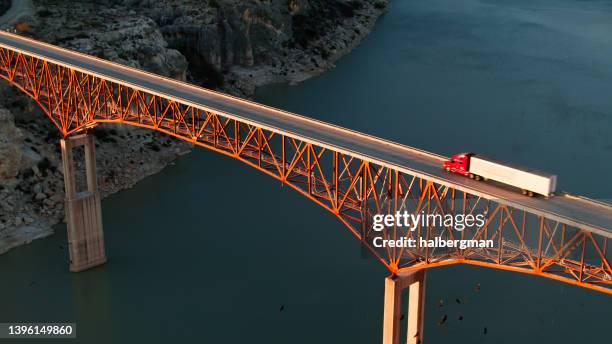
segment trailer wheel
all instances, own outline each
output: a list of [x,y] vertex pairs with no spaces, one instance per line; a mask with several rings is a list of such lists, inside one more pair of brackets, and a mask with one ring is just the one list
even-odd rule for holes
[[474,179],[477,181],[479,181],[483,178],[482,177],[478,175],[474,175]]
[[521,191],[523,195],[527,195],[528,194],[527,190],[523,189]]
[[532,191],[528,191],[528,196],[530,197],[534,197],[534,193]]
[[475,175],[470,173],[469,176],[472,180],[473,179],[475,178]]

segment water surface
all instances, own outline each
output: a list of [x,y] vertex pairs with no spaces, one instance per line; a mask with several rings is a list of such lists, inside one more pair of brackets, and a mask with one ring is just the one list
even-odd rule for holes
[[[0,321],[77,321],[78,343],[192,343],[379,343],[381,334],[384,269],[376,261],[364,258],[354,238],[328,213],[272,179],[220,155],[199,149],[166,170],[103,202],[108,265],[81,274],[67,272],[65,226],[58,226],[56,235],[0,256],[1,293]],[[609,95],[612,77],[612,1],[504,1],[444,0],[416,1],[396,0],[361,46],[340,61],[334,70],[297,86],[274,85],[259,90],[258,101],[442,154],[468,150],[558,173],[561,188],[593,197],[610,198],[612,186],[606,182],[612,165],[612,99]],[[612,299],[607,295],[532,276],[457,265],[428,271],[425,337],[427,343],[593,343],[609,341],[609,320],[612,315]],[[446,314],[448,319],[443,327],[437,323]]]

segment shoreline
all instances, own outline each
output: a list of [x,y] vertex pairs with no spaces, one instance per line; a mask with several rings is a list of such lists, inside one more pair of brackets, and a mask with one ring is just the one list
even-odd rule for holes
[[[171,139],[161,134],[143,129],[132,129],[128,126],[101,126],[94,130],[97,144],[104,145],[104,149],[97,148],[98,174],[102,199],[119,192],[130,189],[138,182],[161,171],[179,157],[192,152],[193,146],[186,142]],[[217,91],[251,99],[257,87],[278,83],[286,83],[293,85],[322,74],[334,68],[337,61],[357,47],[373,30],[377,21],[387,10],[387,5],[381,8],[372,6],[366,16],[367,20],[360,23],[356,17],[340,29],[345,32],[331,31],[317,40],[317,44],[333,44],[338,36],[350,30],[354,38],[332,53],[323,61],[317,60],[305,52],[297,52],[292,56],[287,56],[287,67],[262,66],[250,68],[233,66],[225,76],[231,81],[229,86],[223,87]],[[32,189],[39,189],[32,194],[40,204],[39,215],[35,209],[26,203],[26,210],[14,215],[13,226],[6,226],[0,221],[0,255],[8,252],[12,249],[55,234],[54,226],[64,221],[63,202],[63,185],[48,185],[49,179],[64,180],[61,171],[38,171],[33,165],[35,181],[29,182]],[[116,142],[118,147],[124,142],[140,148],[140,153],[135,152],[127,153],[111,146]],[[21,133],[26,142],[37,139],[26,130],[17,126],[14,130]],[[139,162],[125,166],[116,166],[123,162],[115,156],[124,156],[125,160],[139,159]],[[36,152],[43,156],[52,153],[57,142],[46,143],[46,152]],[[38,127],[50,127],[47,119],[36,119]],[[0,209],[14,207],[10,203],[0,197]],[[47,173],[53,173],[53,177],[47,177]],[[153,151],[143,150],[142,146]]]
[[[242,95],[250,100],[253,95],[256,88],[274,84],[283,84],[296,85],[311,78],[316,77],[334,68],[339,60],[350,53],[361,44],[364,39],[372,32],[379,18],[387,12],[388,8],[388,1],[383,8],[372,7],[366,23],[360,23],[355,19],[344,29],[351,28],[356,37],[345,46],[336,50],[325,61],[317,61],[320,66],[306,63],[310,68],[306,70],[298,71],[299,67],[304,65],[305,61],[296,58],[291,64],[297,72],[283,75],[279,69],[266,66],[258,69],[235,67],[230,70],[230,74],[238,75],[248,82],[241,90],[247,92]],[[328,34],[318,40],[330,44],[334,43],[336,32],[331,32]],[[227,91],[221,89],[221,92],[227,93],[231,93],[231,89]],[[244,76],[249,74],[253,76],[248,77]],[[305,53],[304,58],[309,58]]]

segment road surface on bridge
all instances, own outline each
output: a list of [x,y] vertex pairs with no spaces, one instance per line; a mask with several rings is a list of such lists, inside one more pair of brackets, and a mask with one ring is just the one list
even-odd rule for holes
[[566,194],[560,194],[549,199],[523,196],[514,188],[496,183],[475,181],[459,175],[448,173],[442,169],[442,163],[446,158],[438,155],[284,111],[149,73],[115,63],[4,32],[0,32],[0,46],[13,50],[133,88],[137,89],[244,122],[378,164],[412,175],[495,201],[599,234],[608,237],[612,237],[612,206]]

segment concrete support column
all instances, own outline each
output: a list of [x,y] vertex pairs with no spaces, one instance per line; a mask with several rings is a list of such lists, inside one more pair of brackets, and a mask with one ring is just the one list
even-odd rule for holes
[[408,318],[407,320],[408,324],[407,331],[407,344],[419,344],[423,341],[425,297],[426,276],[425,269],[414,272],[413,278],[414,277],[409,286]]
[[[100,197],[98,190],[95,156],[95,148],[92,134],[83,134],[60,140],[61,146],[66,197],[66,219],[68,234],[68,242],[70,261],[70,271],[78,272],[106,263],[106,258],[105,254]],[[87,189],[83,191],[77,191],[73,154],[73,148],[84,146]]]
[[383,344],[399,344],[400,338],[400,327],[401,301],[401,293],[402,289],[401,282],[395,277],[386,277],[385,282],[384,309],[383,320]]
[[422,343],[423,337],[423,327],[425,299],[425,269],[399,274],[385,279],[384,313],[383,318],[383,344],[400,344],[400,325],[401,307],[402,291],[409,287],[408,297],[409,301],[408,308],[407,344],[418,344]]

